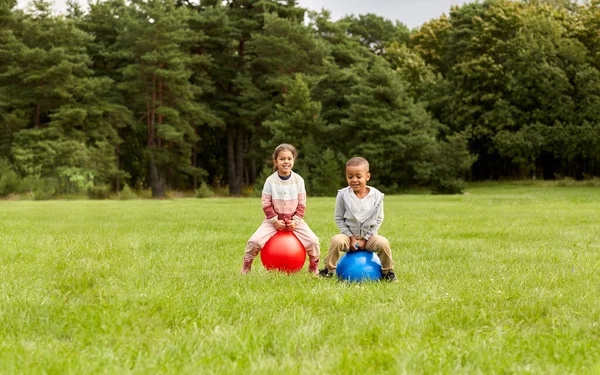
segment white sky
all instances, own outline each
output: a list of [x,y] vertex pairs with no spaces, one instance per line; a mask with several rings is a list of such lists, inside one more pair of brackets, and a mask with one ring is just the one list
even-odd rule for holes
[[[432,19],[437,18],[443,14],[448,14],[452,5],[460,5],[469,2],[475,2],[472,0],[297,0],[300,6],[306,8],[319,11],[324,8],[331,11],[333,20],[336,20],[348,14],[360,14],[373,13],[394,21],[398,20],[410,28],[415,28]],[[55,0],[55,8],[58,12],[66,10],[66,0]],[[29,0],[18,0],[19,7],[23,8],[28,4]],[[87,0],[77,0],[83,4],[87,4]]]
[[393,21],[398,20],[410,28],[415,28],[432,19],[437,18],[443,14],[448,14],[452,5],[461,5],[468,2],[475,2],[472,0],[297,0],[301,7],[319,11],[324,8],[332,12],[332,19],[336,20],[346,15],[351,14],[357,15],[362,14],[373,13]]

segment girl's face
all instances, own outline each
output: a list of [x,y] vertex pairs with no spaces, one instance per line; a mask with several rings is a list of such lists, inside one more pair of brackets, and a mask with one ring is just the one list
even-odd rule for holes
[[278,174],[282,176],[290,176],[291,172],[294,165],[294,157],[292,152],[288,150],[281,150],[274,161],[274,163],[278,171]]
[[354,192],[355,194],[360,195],[364,194],[368,191],[366,185],[370,178],[370,174],[364,166],[358,165],[360,166],[350,166],[346,167],[346,177],[348,184]]

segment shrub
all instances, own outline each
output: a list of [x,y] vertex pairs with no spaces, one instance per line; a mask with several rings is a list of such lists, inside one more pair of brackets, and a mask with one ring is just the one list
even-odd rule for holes
[[343,177],[344,165],[343,159],[340,155],[336,155],[331,149],[326,149],[320,160],[311,172],[311,176],[308,180],[308,193],[312,196],[334,196],[337,194],[337,190],[345,186],[346,183]]
[[9,163],[4,159],[0,159],[0,196],[6,196],[10,194],[19,192],[21,180],[17,173],[13,171]]
[[27,180],[29,187],[33,193],[33,200],[48,200],[53,198],[56,194],[58,190],[58,181],[53,178],[33,178]]
[[100,200],[109,198],[111,193],[110,192],[109,188],[105,185],[99,185],[97,186],[92,186],[88,187],[87,193],[89,198],[91,199],[95,199]]
[[213,191],[208,186],[205,182],[202,182],[200,186],[196,191],[196,197],[199,198],[207,198],[214,197],[215,195]]
[[462,176],[470,169],[476,158],[468,152],[467,138],[460,134],[456,134],[448,137],[447,141],[442,141],[438,151],[436,163],[434,167],[431,182],[433,193],[440,194],[456,194],[461,193],[466,186],[466,184]]
[[273,169],[272,166],[269,166],[265,165],[260,172],[252,188],[255,197],[260,197],[262,194],[263,187],[266,179],[267,178],[273,173]]
[[119,194],[119,199],[122,200],[126,200],[137,199],[137,195],[132,191],[128,184],[125,184]]

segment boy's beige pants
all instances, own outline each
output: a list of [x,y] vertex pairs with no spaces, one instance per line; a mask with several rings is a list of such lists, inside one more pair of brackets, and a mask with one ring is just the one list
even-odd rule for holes
[[[373,235],[367,241],[365,247],[368,250],[377,254],[381,261],[382,267],[382,273],[385,274],[393,268],[394,263],[392,259],[392,252],[389,242],[385,237],[378,235]],[[332,238],[325,261],[325,265],[330,272],[334,272],[338,261],[342,255],[343,252],[347,252],[350,248],[350,238],[344,234],[339,234],[332,237]]]

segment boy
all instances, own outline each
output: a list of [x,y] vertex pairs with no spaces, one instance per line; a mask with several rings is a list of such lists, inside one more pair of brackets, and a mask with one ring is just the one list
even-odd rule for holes
[[384,194],[372,187],[366,185],[370,178],[368,161],[361,157],[353,157],[346,164],[346,177],[349,187],[338,190],[335,209],[335,221],[342,234],[333,236],[325,261],[325,268],[320,271],[318,275],[325,278],[332,277],[342,252],[364,249],[377,253],[382,263],[382,279],[391,282],[399,282],[393,271],[392,253],[389,242],[386,238],[377,234],[384,218],[383,201]]

